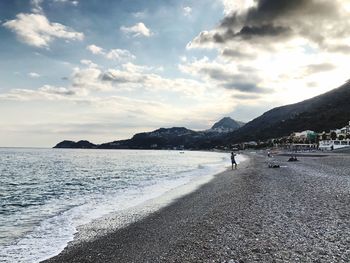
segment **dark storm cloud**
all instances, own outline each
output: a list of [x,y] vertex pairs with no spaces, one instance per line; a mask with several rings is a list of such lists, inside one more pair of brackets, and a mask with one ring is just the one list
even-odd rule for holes
[[100,79],[103,81],[109,81],[111,82],[123,84],[124,83],[135,83],[139,82],[142,83],[146,80],[139,74],[132,74],[127,72],[114,70],[116,71],[109,71],[105,72],[100,75]]
[[216,68],[204,67],[199,70],[200,73],[205,75],[209,77],[214,80],[221,81],[229,79],[234,77],[232,73],[231,75],[230,73],[225,71],[221,68]]
[[199,69],[199,73],[219,83],[219,86],[229,90],[235,90],[246,93],[267,93],[271,91],[267,89],[262,87],[257,84],[262,80],[247,68],[248,72],[241,73],[237,74],[232,73],[224,68],[220,67],[203,67]]
[[257,56],[250,53],[245,53],[238,50],[230,49],[226,48],[222,51],[222,55],[225,57],[230,58],[249,59],[253,59]]
[[244,26],[236,33],[230,28],[226,29],[225,32],[221,33],[215,33],[213,36],[213,40],[218,43],[224,43],[228,40],[236,39],[240,39],[247,40],[258,37],[280,37],[287,36],[291,33],[291,29],[286,27],[269,25],[263,25],[261,26]]
[[[193,42],[197,44],[215,43],[220,44],[235,40],[252,41],[255,39],[284,39],[295,35],[299,35],[307,38],[321,45],[328,32],[323,32],[323,27],[329,26],[326,21],[334,22],[339,19],[339,7],[335,1],[313,0],[257,0],[256,6],[252,7],[243,13],[231,13],[223,19],[217,29],[210,32],[202,32]],[[335,36],[341,37],[349,33],[341,23],[338,28],[334,29],[331,33]],[[315,30],[315,25],[319,26],[318,30]]]
[[276,21],[280,19],[288,18],[292,18],[308,16],[324,16],[335,15],[337,12],[336,4],[332,1],[316,0],[259,0],[256,8],[252,8],[247,12],[246,19],[246,23],[251,24],[255,24],[267,23]]
[[225,88],[231,90],[235,90],[246,93],[257,93],[261,94],[270,93],[271,91],[265,88],[258,86],[256,83],[250,82],[232,81],[234,82],[228,82],[222,85]]
[[249,39],[253,37],[266,36],[268,36],[273,37],[282,35],[287,34],[290,32],[290,28],[288,28],[280,26],[266,25],[262,25],[264,26],[244,26],[236,35],[236,37],[240,37],[244,39]]

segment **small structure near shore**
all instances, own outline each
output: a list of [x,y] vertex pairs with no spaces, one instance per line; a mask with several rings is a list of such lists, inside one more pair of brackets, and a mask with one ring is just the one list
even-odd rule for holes
[[319,149],[322,150],[333,150],[342,148],[346,147],[350,147],[350,139],[346,139],[348,140],[324,140],[319,142]]
[[342,128],[338,129],[332,130],[328,133],[324,132],[319,134],[319,140],[320,138],[319,145],[319,149],[322,150],[333,150],[342,148],[346,147],[350,147],[350,122],[349,120],[349,124]]

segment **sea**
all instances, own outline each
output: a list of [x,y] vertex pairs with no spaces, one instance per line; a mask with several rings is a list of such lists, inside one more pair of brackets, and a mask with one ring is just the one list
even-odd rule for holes
[[112,213],[117,213],[129,208],[159,197],[172,189],[180,187],[198,178],[218,173],[226,169],[230,164],[230,157],[229,153],[189,151],[113,150],[67,149],[0,148],[0,262],[39,262],[60,253],[74,237],[79,227]]

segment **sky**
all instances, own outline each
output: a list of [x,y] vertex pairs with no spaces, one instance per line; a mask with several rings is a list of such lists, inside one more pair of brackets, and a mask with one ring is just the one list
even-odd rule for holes
[[304,100],[338,87],[349,79],[348,66],[350,55],[350,0],[147,0],[0,0],[0,147],[51,147],[64,139],[73,140],[85,139],[97,143],[129,138],[137,132],[149,131],[162,127],[183,126],[196,130],[206,130],[216,121],[225,116],[229,116],[237,120],[247,122],[275,107]]

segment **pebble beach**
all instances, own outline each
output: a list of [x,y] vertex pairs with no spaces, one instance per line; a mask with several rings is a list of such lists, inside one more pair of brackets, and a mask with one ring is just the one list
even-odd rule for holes
[[[237,170],[228,170],[215,176],[210,182],[203,185],[195,191],[174,201],[165,207],[136,222],[90,241],[78,243],[67,247],[61,254],[43,262],[216,262],[239,263],[246,262],[350,262],[350,155],[341,153],[315,157],[306,155],[298,156],[299,162],[287,162],[288,156],[275,156],[269,159],[265,152],[247,153],[247,161],[240,164]],[[268,168],[268,163],[272,161],[278,163],[281,168]]]

